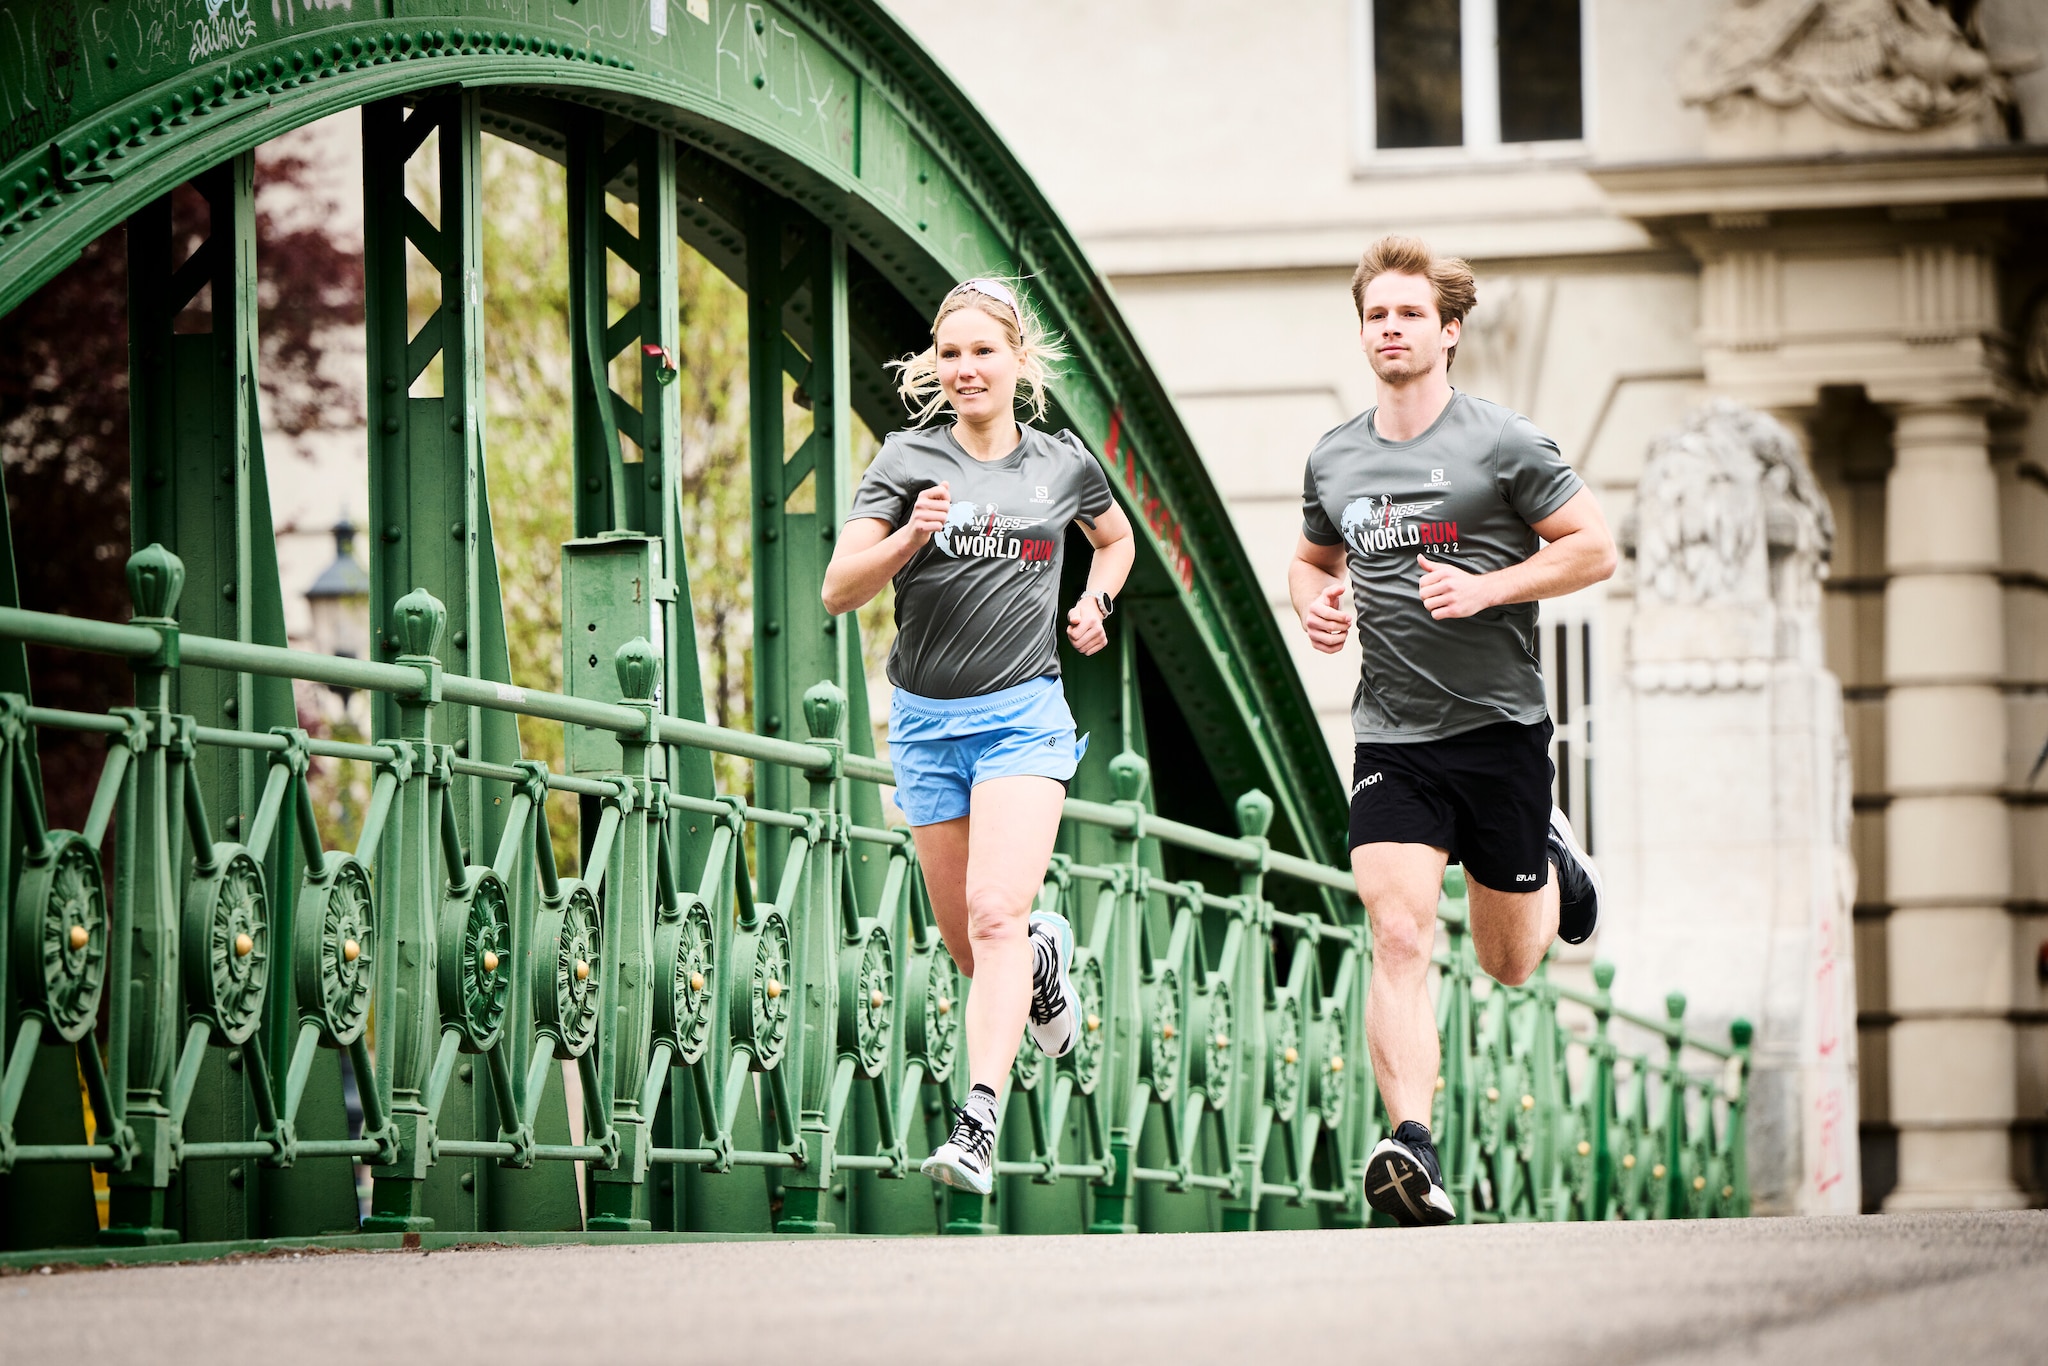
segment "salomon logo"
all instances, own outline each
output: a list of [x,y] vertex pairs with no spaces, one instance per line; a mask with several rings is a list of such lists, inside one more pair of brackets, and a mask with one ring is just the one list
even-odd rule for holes
[[1355,798],[1363,789],[1379,782],[1384,774],[1375,773],[1357,781],[1350,793]]

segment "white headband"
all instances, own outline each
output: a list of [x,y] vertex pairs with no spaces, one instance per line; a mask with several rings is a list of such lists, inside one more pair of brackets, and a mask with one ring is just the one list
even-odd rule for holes
[[1002,303],[1011,309],[1021,327],[1023,323],[1021,308],[1016,297],[1007,287],[994,280],[974,278],[962,282],[949,291],[949,297],[965,291],[976,292]]

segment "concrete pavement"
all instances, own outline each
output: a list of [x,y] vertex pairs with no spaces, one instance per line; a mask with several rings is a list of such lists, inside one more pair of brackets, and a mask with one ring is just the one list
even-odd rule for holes
[[1447,1228],[1442,1230],[1086,1238],[716,1243],[288,1255],[235,1262],[0,1277],[0,1364],[52,1363],[403,1362],[563,1366],[580,1361],[778,1364],[953,1361],[972,1366],[1153,1362],[1654,1363],[2048,1363],[2048,1212],[1810,1220]]

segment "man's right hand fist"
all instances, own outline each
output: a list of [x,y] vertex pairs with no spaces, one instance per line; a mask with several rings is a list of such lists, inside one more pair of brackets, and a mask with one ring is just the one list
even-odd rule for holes
[[908,523],[914,543],[920,547],[945,526],[950,512],[950,487],[948,482],[942,482],[922,491],[918,496]]
[[1336,653],[1344,647],[1352,624],[1352,617],[1342,606],[1344,584],[1334,581],[1316,596],[1302,617],[1302,625],[1315,649],[1324,653]]

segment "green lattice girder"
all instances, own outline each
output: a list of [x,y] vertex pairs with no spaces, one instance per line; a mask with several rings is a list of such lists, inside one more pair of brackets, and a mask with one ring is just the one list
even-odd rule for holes
[[[0,311],[16,305],[92,240],[181,183],[283,132],[343,108],[460,85],[481,102],[481,127],[564,158],[589,121],[564,127],[563,103],[604,112],[614,135],[628,122],[674,134],[681,235],[743,281],[750,212],[766,195],[787,215],[813,220],[844,240],[851,404],[876,431],[901,425],[877,361],[921,342],[922,319],[951,280],[996,269],[1030,277],[1032,298],[1077,357],[1056,391],[1060,415],[1110,461],[1146,544],[1127,617],[1143,627],[1152,663],[1199,742],[1218,791],[1265,786],[1280,802],[1275,842],[1317,856],[1341,849],[1339,788],[1304,696],[1223,508],[1184,429],[1103,286],[1035,187],[972,105],[878,3],[664,3],[667,34],[656,35],[649,0],[593,0],[513,23],[496,6],[413,5],[366,22],[358,8],[191,6],[175,15],[136,3],[93,7],[51,0],[8,6],[18,41],[0,44],[0,85],[14,101],[0,183]],[[812,328],[800,305],[785,316],[785,332],[807,349]],[[611,187],[630,191],[637,167],[625,166]]]

